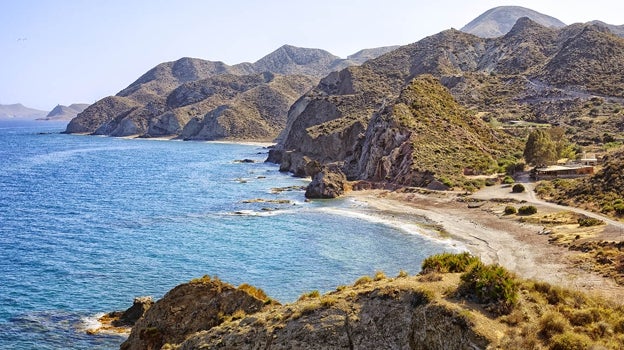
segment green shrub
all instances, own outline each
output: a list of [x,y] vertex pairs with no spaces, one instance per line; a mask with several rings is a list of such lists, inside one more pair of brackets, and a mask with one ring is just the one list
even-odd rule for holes
[[570,326],[568,320],[564,316],[557,312],[551,311],[546,313],[545,313],[539,321],[539,325],[540,329],[539,332],[542,337],[546,339],[549,339],[558,334],[564,333]]
[[448,253],[444,253],[431,256],[425,259],[422,264],[422,270],[425,274],[434,272],[447,273],[458,273],[467,271],[470,265],[480,262],[479,258],[472,256],[469,252],[459,253],[460,254]]
[[521,193],[525,191],[525,189],[524,185],[517,183],[519,184],[515,184],[512,188],[512,192],[515,193]]
[[552,338],[550,349],[553,350],[584,350],[588,349],[592,343],[591,339],[586,335],[581,333],[565,332],[567,333],[557,335]]
[[358,286],[366,284],[371,282],[374,280],[369,276],[363,276],[356,280],[356,281],[354,284],[354,286]]
[[624,204],[622,203],[618,203],[613,206],[614,210],[618,215],[623,215],[624,217]]
[[505,176],[502,181],[503,184],[510,184],[508,185],[515,183],[515,179],[514,181],[513,177],[509,176]]
[[603,225],[604,221],[595,218],[589,217],[583,216],[585,217],[581,217],[577,220],[580,227],[589,227]]
[[509,205],[505,207],[504,212],[505,215],[512,215],[517,213],[517,209],[513,206]]
[[312,292],[302,294],[298,300],[305,300],[315,298],[319,298],[320,296],[320,292],[317,290],[310,291]]
[[374,281],[378,281],[386,279],[387,277],[383,271],[378,271],[375,273],[374,280]]
[[514,275],[499,265],[487,265],[480,262],[472,265],[469,271],[465,273],[461,276],[461,283],[458,290],[461,295],[472,295],[476,297],[477,301],[483,304],[490,304],[493,306],[492,311],[499,314],[509,314],[518,302],[518,294],[519,284]]
[[537,213],[537,208],[534,206],[530,205],[528,206],[523,206],[518,209],[518,213],[521,215],[531,215]]

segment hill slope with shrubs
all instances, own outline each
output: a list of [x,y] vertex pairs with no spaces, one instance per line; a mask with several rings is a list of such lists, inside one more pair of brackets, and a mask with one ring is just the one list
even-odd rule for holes
[[[340,286],[334,291],[322,294],[318,291],[306,292],[294,303],[281,305],[267,298],[262,291],[244,284],[237,288],[213,278],[205,277],[177,287],[151,307],[133,328],[130,339],[121,347],[126,350],[155,348],[172,349],[210,349],[214,348],[245,349],[312,349],[355,348],[466,349],[468,344],[471,349],[501,348],[506,349],[587,349],[593,347],[603,349],[619,349],[624,339],[624,308],[577,292],[560,288],[541,282],[522,280],[498,265],[486,265],[469,253],[436,255],[424,260],[421,275],[409,276],[404,271],[392,279],[379,271],[373,276],[363,276],[350,286]],[[171,316],[162,316],[168,309]]]

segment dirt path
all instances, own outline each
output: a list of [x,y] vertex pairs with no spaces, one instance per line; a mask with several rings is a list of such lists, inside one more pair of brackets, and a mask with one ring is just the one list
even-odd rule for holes
[[621,232],[621,239],[624,239],[624,222],[618,221],[597,213],[574,207],[560,205],[542,200],[537,197],[534,190],[536,185],[534,182],[528,181],[528,176],[520,177],[520,181],[525,187],[526,191],[522,193],[512,193],[511,189],[511,185],[498,185],[487,187],[470,196],[472,198],[483,200],[487,200],[495,198],[515,199],[521,201],[523,200],[530,204],[546,207],[560,211],[569,211],[604,221],[607,225],[611,226],[611,231]]

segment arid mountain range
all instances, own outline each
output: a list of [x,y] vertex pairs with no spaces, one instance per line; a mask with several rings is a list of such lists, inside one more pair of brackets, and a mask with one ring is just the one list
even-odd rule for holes
[[[370,142],[363,134],[378,114],[386,110],[399,108],[402,90],[421,75],[430,74],[440,81],[463,107],[469,110],[464,119],[477,116],[491,124],[521,120],[562,125],[578,142],[590,142],[606,133],[624,136],[624,77],[620,73],[624,67],[624,39],[614,35],[602,26],[591,24],[577,24],[558,29],[544,27],[525,17],[518,20],[509,33],[502,37],[487,39],[451,29],[398,49],[356,67],[350,67],[329,75],[293,105],[287,126],[271,159],[282,163],[282,169],[301,174],[309,161],[330,162],[345,162],[344,170],[348,178],[368,178],[360,172],[362,159],[358,166],[353,166],[351,156],[358,153],[358,149]],[[455,138],[450,128],[435,131],[439,140],[451,140]],[[433,166],[418,169],[419,173],[441,173]],[[454,160],[464,153],[461,148],[456,150]],[[414,150],[429,145],[415,143]],[[390,155],[398,149],[385,151]],[[427,128],[424,133],[436,130]]]
[[217,139],[238,139],[271,140],[284,128],[288,109],[292,103],[316,84],[320,78],[331,72],[352,65],[360,64],[364,61],[392,50],[397,47],[392,47],[363,50],[343,60],[323,50],[302,48],[285,45],[254,63],[243,63],[232,66],[223,63],[191,58],[183,58],[173,62],[162,63],[149,71],[115,96],[106,97],[89,107],[68,125],[67,133],[91,133],[101,135],[122,136],[137,135],[147,137],[173,136],[188,139],[212,140]]
[[15,119],[30,120],[45,117],[47,112],[23,106],[22,104],[0,105],[0,120],[17,120]]
[[[624,137],[624,39],[613,33],[618,27],[595,22],[565,26],[550,17],[517,7],[503,7],[488,11],[463,29],[475,31],[489,23],[496,23],[503,32],[510,20],[526,13],[549,26],[544,26],[526,17],[519,17],[504,36],[487,38],[452,29],[441,32],[409,45],[361,51],[344,60],[322,50],[284,46],[256,62],[233,65],[189,58],[158,65],[115,96],[106,97],[92,105],[70,122],[66,132],[117,136],[174,137],[190,140],[234,139],[241,140],[276,140],[277,145],[269,160],[282,164],[280,169],[304,176],[311,175],[323,164],[338,162],[347,178],[396,182],[421,186],[442,181],[451,184],[461,181],[461,173],[491,173],[502,160],[513,162],[518,139],[513,137],[527,129],[516,127],[520,121],[562,126],[572,140],[580,144],[590,144]],[[383,135],[370,131],[381,124],[396,133]],[[461,140],[447,143],[443,149],[428,146],[445,140]],[[433,115],[422,114],[421,107]],[[436,158],[445,153],[444,162]]]

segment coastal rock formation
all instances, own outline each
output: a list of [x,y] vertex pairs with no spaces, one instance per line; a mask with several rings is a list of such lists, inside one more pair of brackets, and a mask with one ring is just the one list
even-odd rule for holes
[[457,104],[447,89],[442,86],[432,76],[422,75],[412,80],[401,93],[398,99],[373,116],[361,144],[356,146],[352,158],[346,161],[352,163],[352,176],[362,180],[392,183],[407,186],[427,187],[437,179],[443,178],[448,182],[459,179],[459,175],[467,168],[474,173],[480,174],[493,172],[497,166],[495,159],[505,155],[508,142],[504,136],[490,128],[486,123]]
[[[281,133],[271,159],[281,159],[281,169],[302,175],[306,160],[322,163],[345,162],[344,172],[350,180],[358,178],[397,181],[426,184],[434,177],[440,180],[443,173],[439,168],[454,168],[452,176],[459,177],[466,168],[495,170],[494,157],[509,155],[516,146],[491,132],[491,126],[474,120],[477,115],[482,121],[497,122],[520,120],[554,123],[569,129],[577,142],[595,138],[597,134],[606,132],[624,134],[617,127],[624,104],[624,82],[621,75],[615,72],[624,61],[624,40],[596,25],[580,24],[557,29],[544,27],[528,18],[520,18],[504,37],[487,39],[451,29],[398,49],[356,67],[349,67],[326,77],[312,90],[299,99],[291,108],[285,130]],[[391,172],[409,168],[407,155],[413,153],[414,142],[404,143],[408,131],[392,129],[376,141],[393,141],[380,147],[385,148],[383,162],[373,161],[375,165],[367,167],[361,155],[373,155],[367,148],[377,143],[365,138],[375,136],[365,132],[374,123],[378,123],[380,115],[390,115],[405,88],[418,76],[430,73],[447,88],[459,104],[468,109],[472,125],[459,123],[463,118],[443,118],[449,123],[448,134],[441,134],[439,128],[432,133],[453,141],[455,128],[470,125],[469,131],[484,130],[489,141],[478,145],[472,142],[475,138],[466,136],[471,146],[459,144],[444,151],[420,141],[416,149],[423,151],[420,159],[434,160],[428,167],[416,163],[423,178],[415,177],[415,181],[407,181],[406,174]],[[582,128],[586,124],[583,116],[604,115],[603,122]],[[490,154],[460,166],[455,160],[467,160],[483,151]],[[435,123],[418,125],[423,136]],[[396,161],[405,161],[404,166],[397,166]],[[436,150],[443,153],[426,153]],[[439,112],[448,113],[443,107]],[[431,115],[438,115],[434,108]]]
[[312,182],[306,187],[305,198],[335,198],[340,196],[344,193],[347,186],[347,178],[338,165],[334,165],[332,166],[324,166],[312,175]]
[[174,137],[190,140],[238,139],[272,140],[283,130],[288,110],[292,103],[308,90],[322,77],[333,71],[358,63],[370,57],[376,57],[393,49],[393,47],[363,50],[351,59],[341,59],[323,50],[302,48],[285,45],[254,63],[243,63],[231,66],[224,63],[191,58],[182,58],[176,61],[163,63],[150,70],[115,96],[110,96],[96,102],[72,120],[66,129],[66,133],[84,133],[115,136]]
[[[223,322],[237,313],[250,314],[260,311],[267,300],[257,298],[264,293],[252,295],[246,288],[236,288],[215,278],[204,277],[185,284],[180,285],[171,290],[161,299],[156,302],[134,326],[129,337],[121,346],[121,350],[159,349],[167,343],[174,344],[183,342],[188,335],[210,329]],[[253,287],[249,290],[259,291]]]
[[117,318],[112,322],[112,325],[118,327],[129,326],[133,326],[154,304],[152,297],[148,296],[144,297],[139,297],[135,298],[131,307],[124,311],[113,314],[109,314],[109,316]]
[[[322,295],[317,291],[304,294],[295,302],[287,304],[267,303],[246,309],[242,308],[228,316],[229,305],[245,305],[251,295],[258,295],[258,290],[248,285],[241,285],[236,289],[222,282],[205,278],[177,287],[156,303],[135,326],[128,341],[122,345],[121,349],[168,349],[172,350],[211,349],[460,349],[620,349],[624,326],[624,310],[613,303],[543,282],[523,280],[498,265],[485,265],[477,258],[467,253],[453,254],[445,253],[424,259],[421,274],[409,277],[404,271],[395,278],[389,278],[380,271],[373,277],[363,276],[350,286],[343,286]],[[155,322],[160,317],[159,323],[147,328],[144,322],[148,318]],[[215,310],[223,311],[215,317]],[[166,340],[161,336],[167,331]]]
[[517,6],[501,6],[490,9],[479,16],[463,27],[461,31],[485,38],[492,38],[502,36],[508,33],[519,18],[526,17],[546,27],[555,28],[560,28],[566,25],[559,20],[550,16],[540,13],[530,9]]

